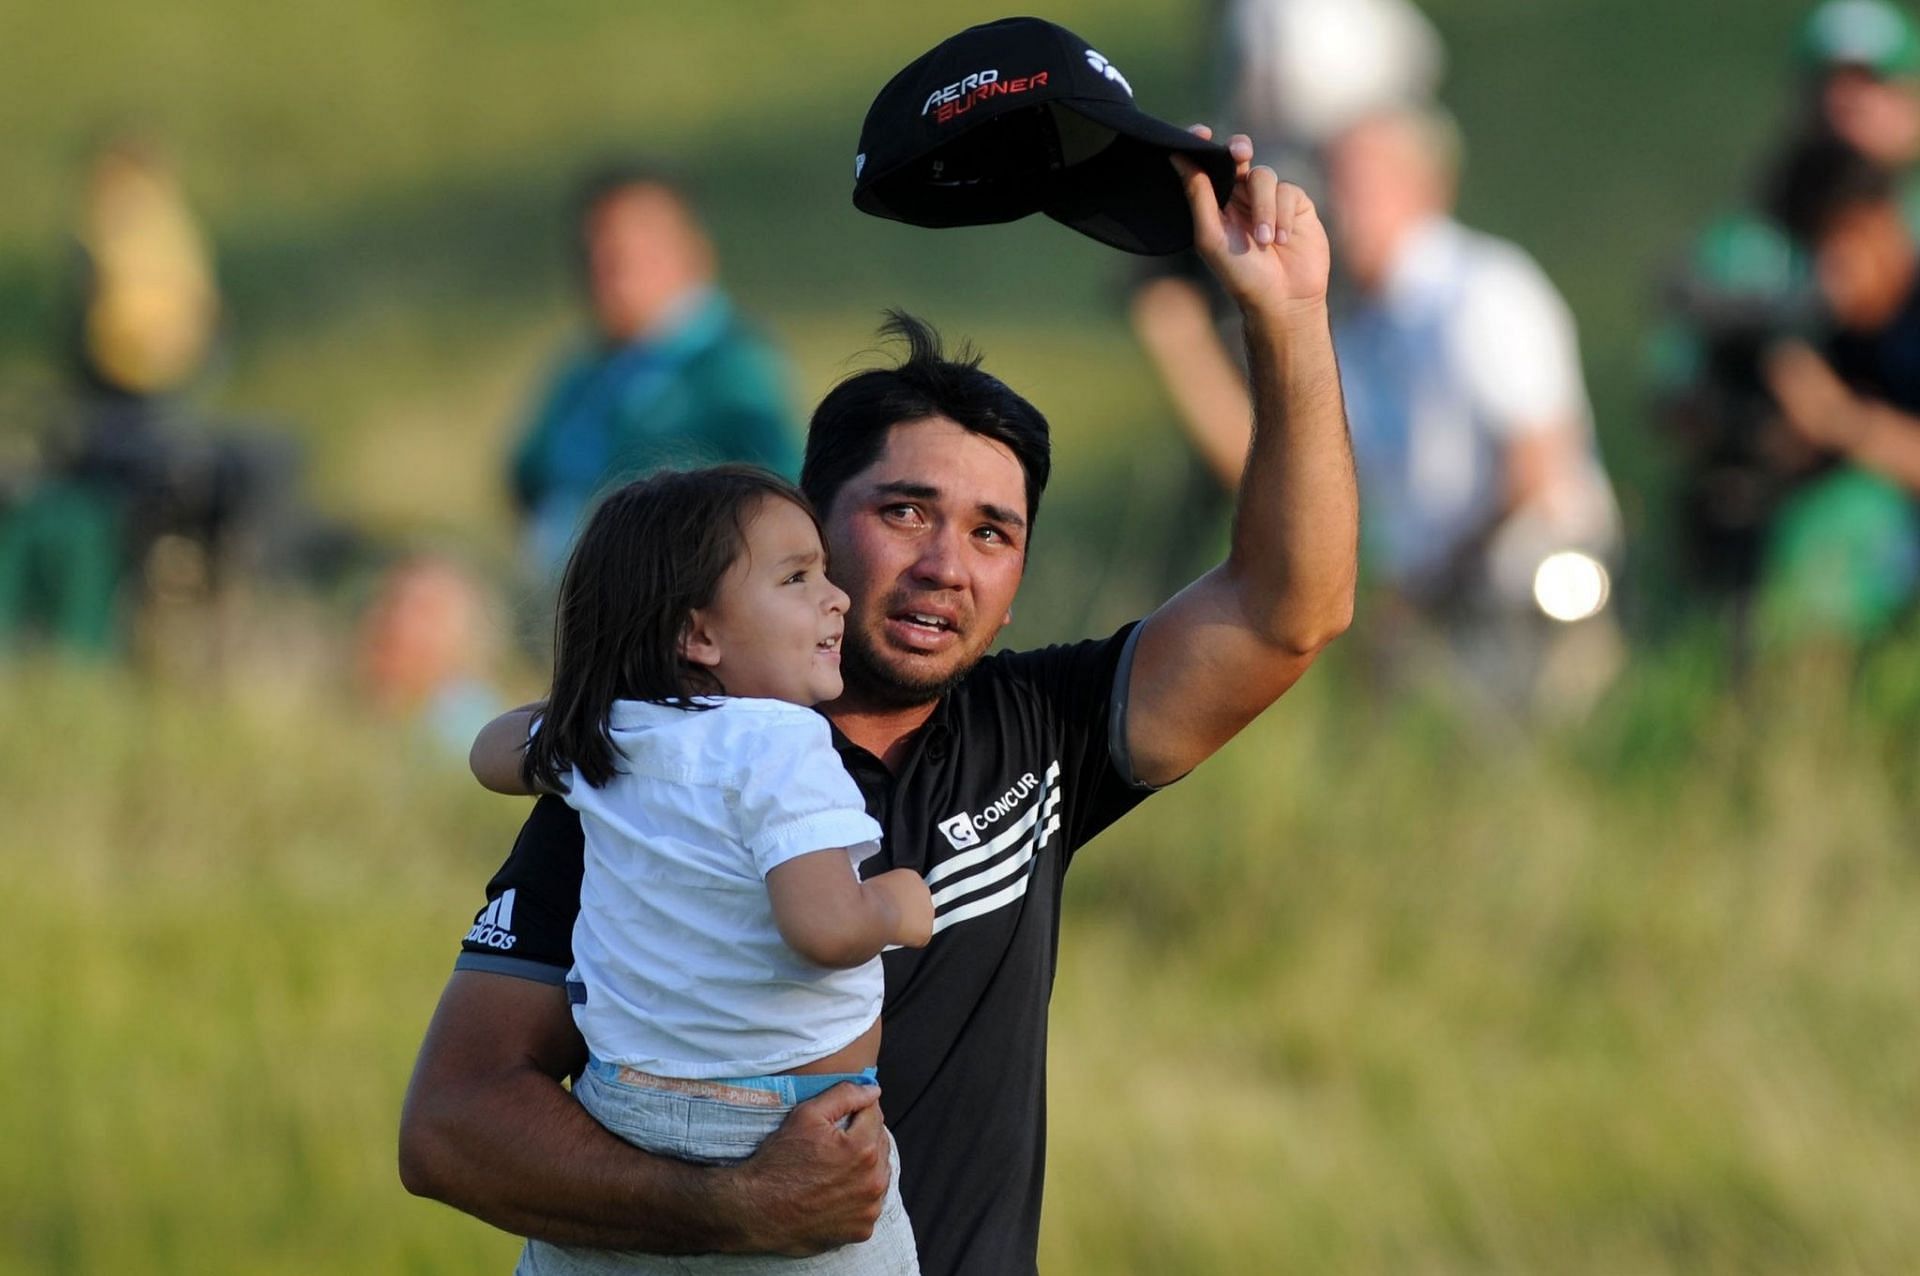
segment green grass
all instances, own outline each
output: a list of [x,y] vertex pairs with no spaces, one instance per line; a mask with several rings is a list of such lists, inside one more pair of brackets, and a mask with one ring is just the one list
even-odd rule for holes
[[[1808,658],[1731,692],[1710,637],[1644,655],[1591,721],[1528,744],[1475,732],[1442,706],[1374,706],[1357,660],[1338,659],[1226,752],[1090,849],[1074,873],[1054,1015],[1051,1177],[1043,1255],[1048,1272],[1904,1272],[1920,1252],[1920,869],[1920,642],[1909,634],[1851,672]],[[0,456],[19,450],[56,378],[45,356],[76,155],[101,123],[134,111],[164,127],[218,244],[232,324],[217,410],[286,423],[309,445],[313,499],[397,541],[445,545],[486,566],[510,553],[496,462],[548,354],[572,321],[559,215],[568,176],[609,148],[659,152],[691,174],[720,237],[728,283],[793,352],[796,406],[812,402],[867,344],[882,306],[905,305],[967,335],[1054,420],[1060,459],[1011,640],[1025,644],[1105,630],[1149,607],[1218,530],[1186,515],[1187,461],[1118,312],[1126,262],[1046,222],[933,235],[858,216],[847,205],[852,144],[870,94],[907,57],[996,6],[920,8],[867,1],[259,6],[216,0],[151,9],[81,1],[0,7],[0,44],[23,52],[1,97]],[[0,868],[10,966],[0,997],[0,1273],[505,1271],[513,1240],[401,1192],[393,1167],[394,1122],[413,1050],[480,888],[511,838],[517,808],[481,794],[402,728],[355,708],[338,646],[348,618],[322,615],[294,650],[252,656],[218,678],[20,664],[0,670],[0,792],[9,819]],[[1579,318],[1602,436],[1644,553],[1642,580],[1658,574],[1660,451],[1640,413],[1636,362],[1653,269],[1699,219],[1732,197],[1783,105],[1786,39],[1800,6],[1438,0],[1430,8],[1453,47],[1449,94],[1469,138],[1466,219],[1521,240],[1564,288]],[[1147,0],[1071,0],[1046,10],[1116,58],[1146,102],[1175,119],[1202,114],[1203,19]]]
[[[1855,708],[1806,668],[1767,682],[1747,707],[1716,700],[1693,737],[1650,768],[1632,739],[1651,668],[1587,726],[1529,750],[1491,741],[1428,709],[1366,712],[1340,669],[1318,674],[1228,751],[1088,849],[1074,872],[1054,1014],[1052,1156],[1043,1258],[1049,1272],[1894,1272],[1920,1247],[1920,1008],[1914,728]],[[198,690],[38,666],[0,688],[11,848],[0,867],[11,941],[0,1062],[16,1080],[0,1103],[0,1271],[313,1272],[505,1268],[512,1241],[401,1192],[392,1167],[395,1118],[411,1055],[479,888],[511,835],[516,807],[481,794],[399,728],[331,703],[325,687],[244,674]],[[1912,645],[1879,658],[1908,668]]]

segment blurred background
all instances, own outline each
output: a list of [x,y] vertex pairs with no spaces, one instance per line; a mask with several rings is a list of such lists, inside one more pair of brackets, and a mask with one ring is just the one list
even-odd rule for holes
[[[1515,375],[1559,359],[1559,414],[1471,417],[1476,483],[1454,554],[1411,577],[1374,545],[1356,629],[1278,710],[1078,861],[1054,1003],[1050,1177],[1041,1266],[1051,1272],[1896,1272],[1920,1257],[1920,638],[1912,615],[1920,362],[1912,279],[1907,170],[1920,150],[1913,30],[1871,4],[1658,5],[1637,0],[1423,0],[1412,28],[1394,6],[1062,0],[1046,10],[1123,68],[1143,107],[1166,118],[1243,121],[1320,198],[1352,253],[1377,210],[1355,129],[1407,118],[1433,183],[1396,197],[1524,249],[1475,238],[1566,348],[1511,360]],[[848,198],[866,103],[900,65],[995,7],[757,0],[724,3],[127,5],[9,3],[0,20],[13,59],[0,100],[0,662],[0,889],[10,963],[0,1006],[0,1272],[505,1271],[517,1242],[401,1190],[393,1167],[397,1108],[420,1031],[523,808],[479,791],[462,764],[472,726],[541,690],[543,473],[571,474],[569,377],[629,336],[596,295],[582,179],[638,155],[684,193],[667,216],[703,305],[724,297],[755,355],[771,461],[896,305],[969,339],[1053,421],[1057,472],[1009,644],[1102,634],[1151,607],[1223,547],[1225,502],[1173,336],[1233,343],[1178,265],[1126,257],[1046,221],[933,233],[857,215]],[[1342,337],[1357,438],[1406,442],[1424,427],[1358,406],[1393,399],[1392,358]],[[1393,340],[1398,266],[1339,282],[1334,317],[1364,340]],[[1280,67],[1360,68],[1287,91]],[[1391,445],[1369,494],[1397,515]],[[662,337],[642,361],[656,379],[682,367]],[[1558,506],[1545,472],[1597,496]],[[1537,471],[1516,440],[1561,439]]]

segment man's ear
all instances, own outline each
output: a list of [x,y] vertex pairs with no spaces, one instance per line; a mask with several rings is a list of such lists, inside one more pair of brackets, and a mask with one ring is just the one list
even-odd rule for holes
[[696,608],[690,615],[677,643],[680,656],[691,664],[710,669],[717,666],[721,658],[721,651],[717,638],[711,631],[701,610]]

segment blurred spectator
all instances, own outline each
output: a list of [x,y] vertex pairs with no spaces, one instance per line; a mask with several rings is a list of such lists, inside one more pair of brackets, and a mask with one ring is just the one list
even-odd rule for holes
[[538,407],[511,460],[512,492],[523,521],[523,557],[528,568],[543,582],[555,575],[593,498],[611,484],[664,464],[694,465],[730,460],[755,462],[791,477],[798,469],[797,435],[785,399],[786,370],[778,353],[745,323],[716,284],[715,251],[684,191],[653,170],[625,165],[595,174],[585,183],[577,206],[581,261],[594,330],[583,348],[568,352],[548,382]]
[[379,710],[417,722],[431,741],[449,758],[463,760],[475,733],[506,706],[506,700],[485,677],[494,642],[493,608],[484,589],[466,572],[448,560],[424,555],[398,564],[387,573],[362,622],[359,646],[360,676],[368,695]]
[[[1334,326],[1364,502],[1362,555],[1384,626],[1443,640],[1420,644],[1426,654],[1442,653],[1503,704],[1584,699],[1610,676],[1616,658],[1610,625],[1593,617],[1604,606],[1619,536],[1617,507],[1597,454],[1572,315],[1537,265],[1516,246],[1467,229],[1451,219],[1459,156],[1458,132],[1437,108],[1391,107],[1360,120],[1336,136],[1325,151],[1329,190],[1342,215],[1334,222],[1336,253],[1360,294]],[[1197,448],[1223,481],[1236,482],[1246,454],[1250,405],[1238,370],[1212,333],[1203,305],[1161,297],[1150,316],[1136,308],[1136,321]],[[1547,617],[1581,623],[1557,628]]]
[[203,369],[212,346],[220,306],[208,245],[168,163],[151,140],[132,136],[112,139],[99,152],[90,171],[78,235],[83,275],[75,356],[81,381],[101,395],[146,401],[182,390]]
[[1920,161],[1920,35],[1910,15],[1890,0],[1828,0],[1810,13],[1801,30],[1798,52],[1808,82],[1809,112],[1814,127],[1887,168],[1902,171]]
[[[1339,219],[1319,167],[1321,149],[1334,134],[1365,115],[1394,105],[1427,103],[1439,86],[1446,57],[1439,36],[1421,12],[1406,0],[1225,0],[1220,11],[1217,60],[1218,136],[1244,132],[1255,138],[1261,161],[1308,191],[1330,228]],[[1131,284],[1130,313],[1135,331],[1186,425],[1195,451],[1171,526],[1182,530],[1167,539],[1156,589],[1160,594],[1185,585],[1199,565],[1217,558],[1246,445],[1244,428],[1234,419],[1245,399],[1240,316],[1195,254],[1190,251],[1145,262]],[[1344,262],[1334,260],[1336,298],[1345,297]]]
[[1526,699],[1567,635],[1541,625],[1541,611],[1558,621],[1589,620],[1606,602],[1605,566],[1619,551],[1618,512],[1597,452],[1573,316],[1539,267],[1517,246],[1464,228],[1449,216],[1456,195],[1460,142],[1452,120],[1437,109],[1397,108],[1373,115],[1340,134],[1327,149],[1328,187],[1343,213],[1335,233],[1362,300],[1335,328],[1367,516],[1362,553],[1391,599],[1446,635],[1456,655],[1495,692]]
[[1804,494],[1784,514],[1770,553],[1770,606],[1777,629],[1837,633],[1857,640],[1875,635],[1906,609],[1920,580],[1920,526],[1910,494],[1920,493],[1920,247],[1901,207],[1896,179],[1890,170],[1836,140],[1813,140],[1794,153],[1776,176],[1772,203],[1777,220],[1810,256],[1812,274],[1833,330],[1817,349],[1806,341],[1785,341],[1766,358],[1764,373],[1789,433],[1819,459],[1839,458],[1847,462]]
[[278,576],[322,584],[352,565],[366,547],[356,534],[307,510],[297,497],[301,458],[294,442],[279,431],[234,428],[211,419],[191,401],[215,351],[220,305],[208,242],[161,150],[145,137],[119,135],[102,146],[91,162],[75,227],[69,323],[61,334],[73,395],[52,417],[37,465],[0,483],[0,648],[41,637],[65,649],[101,653],[119,650],[159,598],[202,611],[233,582]]
[[1649,354],[1656,415],[1678,457],[1674,512],[1678,542],[1679,594],[1692,606],[1727,607],[1742,646],[1752,598],[1761,580],[1764,548],[1781,506],[1806,479],[1805,451],[1783,446],[1777,408],[1761,374],[1764,352],[1785,335],[1812,331],[1818,324],[1818,302],[1804,256],[1770,219],[1748,211],[1719,216],[1701,233],[1684,262],[1666,282],[1662,301],[1668,311],[1652,332]]
[[71,651],[106,652],[118,644],[124,611],[120,596],[127,569],[160,532],[159,506],[178,452],[169,418],[176,398],[202,372],[212,348],[220,306],[207,242],[164,155],[150,138],[124,134],[107,140],[91,161],[76,222],[71,321],[66,350],[76,390],[75,409],[49,443],[48,463],[41,471],[16,477],[0,507],[0,646],[37,635]]
[[[1744,648],[1754,598],[1767,592],[1775,624],[1803,598],[1804,621],[1861,636],[1884,622],[1889,609],[1879,602],[1853,609],[1810,601],[1819,592],[1874,595],[1859,584],[1869,575],[1899,579],[1873,565],[1898,541],[1904,503],[1887,485],[1855,471],[1835,475],[1837,454],[1788,429],[1763,366],[1766,351],[1786,338],[1820,345],[1848,288],[1849,262],[1895,259],[1870,247],[1874,237],[1841,232],[1818,281],[1805,241],[1781,224],[1789,204],[1826,185],[1837,157],[1854,152],[1884,172],[1881,183],[1908,226],[1920,225],[1920,190],[1911,177],[1920,148],[1920,34],[1908,12],[1888,0],[1827,0],[1809,12],[1796,41],[1798,103],[1752,205],[1715,217],[1664,285],[1665,315],[1653,334],[1650,369],[1659,417],[1680,451],[1677,509],[1683,598],[1727,604]],[[1828,529],[1865,555],[1856,569],[1837,570]],[[1898,270],[1878,280],[1878,289],[1901,290]],[[1796,385],[1812,385],[1813,373],[1786,371]],[[1865,539],[1883,548],[1866,553],[1860,529],[1884,528]],[[1826,570],[1792,567],[1827,560]],[[1788,360],[1785,368],[1806,369],[1805,360]]]

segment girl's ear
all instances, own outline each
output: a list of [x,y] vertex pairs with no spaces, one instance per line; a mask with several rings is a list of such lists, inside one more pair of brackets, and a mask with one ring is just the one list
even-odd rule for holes
[[704,613],[698,608],[691,613],[678,641],[678,650],[681,657],[689,663],[709,669],[717,666],[721,658],[720,647],[716,637],[708,627]]

